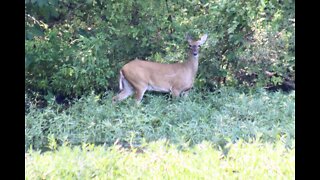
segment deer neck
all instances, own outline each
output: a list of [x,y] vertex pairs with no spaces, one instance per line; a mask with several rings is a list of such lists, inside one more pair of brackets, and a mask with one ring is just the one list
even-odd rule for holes
[[186,66],[192,70],[193,74],[197,74],[196,73],[198,69],[198,60],[199,54],[196,56],[195,57],[192,53],[188,53],[188,59],[185,63]]

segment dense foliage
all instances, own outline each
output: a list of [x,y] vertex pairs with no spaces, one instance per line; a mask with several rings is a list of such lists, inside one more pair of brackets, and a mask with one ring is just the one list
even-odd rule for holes
[[[281,89],[286,91],[295,89],[295,0],[97,0],[25,0],[25,123],[26,179],[105,179],[114,178],[159,179],[184,178],[205,179],[294,179],[295,127],[295,92],[284,93],[276,92],[271,93],[267,90]],[[118,71],[126,63],[135,58],[164,63],[182,62],[186,57],[187,44],[185,39],[186,33],[198,39],[204,33],[209,34],[208,39],[201,49],[198,74],[189,96],[172,100],[169,94],[146,93],[141,105],[136,105],[132,98],[117,104],[111,104],[111,98],[118,90]]]
[[263,0],[259,1],[251,0],[238,0],[234,1],[220,0],[159,0],[116,0],[26,0],[25,5],[26,12],[25,61],[26,91],[32,98],[45,95],[46,101],[54,96],[71,97],[86,95],[93,91],[102,93],[109,89],[117,90],[117,78],[119,68],[127,62],[137,57],[153,61],[168,63],[181,61],[185,58],[186,44],[184,34],[188,33],[196,37],[204,33],[209,33],[209,38],[201,53],[199,71],[195,85],[198,89],[207,90],[213,90],[223,85],[242,87],[263,87],[267,88],[285,84],[294,90],[295,56],[295,0]]

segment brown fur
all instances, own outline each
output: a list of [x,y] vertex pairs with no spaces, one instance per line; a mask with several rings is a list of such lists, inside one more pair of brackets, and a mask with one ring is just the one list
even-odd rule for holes
[[120,101],[135,93],[135,98],[139,103],[142,99],[144,94],[146,90],[152,91],[171,92],[174,97],[180,96],[181,92],[189,90],[193,85],[194,78],[196,75],[198,69],[198,65],[199,47],[207,40],[207,35],[204,35],[200,40],[196,41],[191,40],[191,38],[188,38],[188,42],[190,47],[189,52],[188,60],[182,63],[166,64],[159,63],[147,61],[136,59],[124,65],[120,71],[119,84],[120,93],[117,96],[113,97],[113,102]]

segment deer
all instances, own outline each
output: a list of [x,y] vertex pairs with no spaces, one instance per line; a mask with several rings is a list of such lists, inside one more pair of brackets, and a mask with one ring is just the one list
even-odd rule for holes
[[120,91],[117,95],[112,98],[113,103],[119,102],[134,94],[135,94],[135,99],[138,104],[140,103],[146,91],[153,91],[171,93],[172,97],[179,97],[183,93],[187,94],[189,90],[193,87],[194,80],[198,70],[198,63],[200,46],[206,42],[208,35],[204,33],[199,40],[193,40],[190,35],[186,35],[186,39],[189,45],[188,52],[188,57],[186,61],[169,64],[164,63],[160,63],[137,59],[137,58],[129,62],[122,67],[119,72],[119,87]]

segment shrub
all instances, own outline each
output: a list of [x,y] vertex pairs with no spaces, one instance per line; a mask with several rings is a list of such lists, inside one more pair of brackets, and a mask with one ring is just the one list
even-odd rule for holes
[[84,2],[81,0],[71,1],[41,0],[25,1],[26,11],[26,92],[36,91],[43,95],[51,93],[55,96],[61,95],[70,97],[88,95],[93,89],[98,93],[102,93],[107,89],[117,89],[117,77],[119,68],[127,62],[137,57],[144,59],[166,63],[181,61],[185,58],[186,45],[185,40],[185,34],[189,33],[196,38],[201,34],[208,33],[210,37],[202,50],[198,75],[196,79],[195,86],[203,91],[216,89],[221,86],[232,86],[247,89],[253,87],[264,87],[268,88],[285,84],[290,85],[288,89],[294,89],[295,75],[295,2],[291,0],[279,1],[270,0],[260,1],[149,1],[135,0],[107,1],[94,0]]

